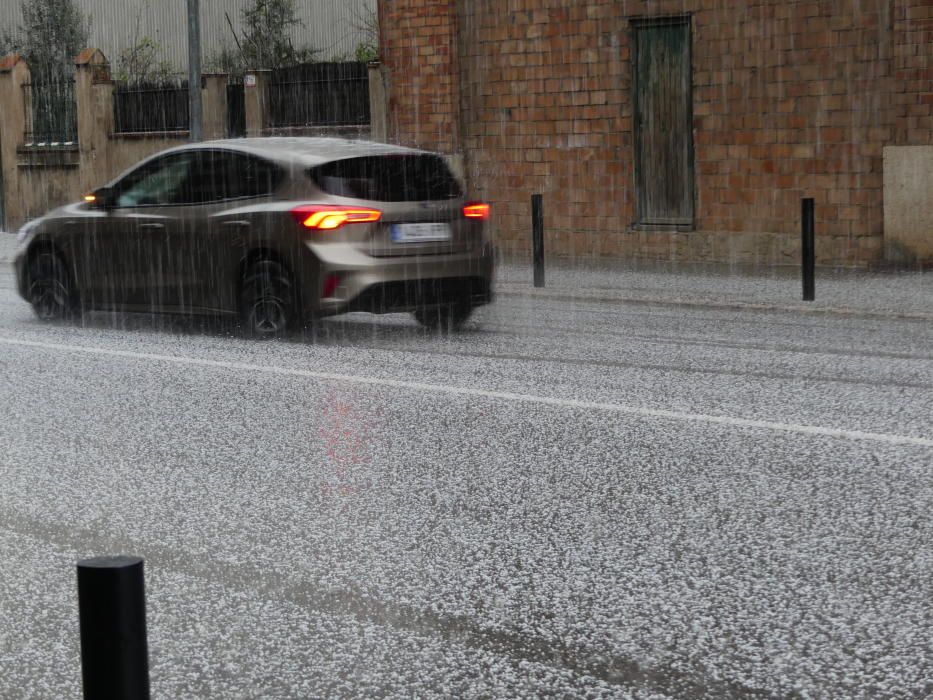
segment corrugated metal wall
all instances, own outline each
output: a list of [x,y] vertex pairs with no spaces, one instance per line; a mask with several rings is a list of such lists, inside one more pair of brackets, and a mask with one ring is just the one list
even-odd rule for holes
[[[91,44],[100,49],[113,62],[121,50],[134,45],[134,37],[149,36],[160,44],[165,58],[181,71],[187,70],[186,24],[186,0],[76,0],[76,5],[92,17]],[[293,30],[292,39],[296,47],[310,46],[321,50],[320,59],[348,56],[352,57],[359,43],[366,39],[360,28],[367,14],[376,10],[376,0],[298,0],[295,7],[304,25]],[[241,11],[254,0],[200,0],[201,28],[203,57],[206,61],[225,44],[234,45],[230,29],[225,18],[226,12],[238,34],[241,30]],[[21,23],[21,0],[0,0],[0,29],[16,27]],[[137,17],[140,23],[137,36]]]

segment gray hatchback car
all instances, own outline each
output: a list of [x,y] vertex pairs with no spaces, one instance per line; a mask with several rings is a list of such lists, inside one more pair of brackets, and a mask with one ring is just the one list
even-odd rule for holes
[[24,227],[15,262],[19,291],[43,320],[73,316],[86,309],[220,314],[237,317],[246,331],[260,336],[278,335],[308,319],[350,311],[411,312],[421,324],[452,329],[464,322],[475,307],[491,302],[495,252],[484,230],[490,206],[467,199],[459,182],[439,154],[376,143],[325,138],[260,138],[205,142],[172,149],[149,158],[81,201],[58,209]]

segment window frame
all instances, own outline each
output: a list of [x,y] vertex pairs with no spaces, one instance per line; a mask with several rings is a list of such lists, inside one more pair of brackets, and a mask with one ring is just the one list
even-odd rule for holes
[[[629,17],[629,34],[631,50],[631,83],[634,215],[633,230],[669,230],[687,232],[696,231],[697,209],[697,194],[694,125],[694,79],[693,48],[694,30],[692,12],[665,15]],[[687,134],[689,138],[687,160],[690,209],[690,217],[649,217],[641,210],[640,193],[643,165],[639,145],[639,78],[638,74],[639,30],[666,26],[686,26],[686,59],[689,72],[689,94],[686,107]]]
[[233,149],[217,148],[205,148],[201,149],[192,149],[202,153],[208,153],[212,155],[220,155],[230,157],[240,158],[261,167],[267,168],[273,175],[270,188],[265,192],[212,199],[198,204],[208,204],[261,198],[273,196],[281,185],[285,177],[285,171],[281,166],[269,159],[258,155]]
[[[285,172],[282,167],[268,158],[234,149],[207,147],[187,149],[161,154],[147,160],[115,182],[111,187],[113,193],[114,209],[154,208],[202,206],[234,201],[262,198],[273,196],[284,180]],[[121,195],[127,188],[123,184],[145,171],[151,174],[162,167],[163,163],[172,159],[188,156],[194,158],[193,167],[195,171],[203,166],[203,157],[216,155],[238,157],[256,164],[257,166],[267,168],[273,175],[270,188],[265,192],[257,194],[238,195],[231,197],[216,197],[201,201],[121,205],[117,203]]]

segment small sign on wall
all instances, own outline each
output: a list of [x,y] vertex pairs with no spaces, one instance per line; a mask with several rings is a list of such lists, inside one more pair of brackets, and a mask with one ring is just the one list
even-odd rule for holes
[[248,88],[252,87],[256,87],[257,81],[255,74],[246,74],[244,77],[244,86]]

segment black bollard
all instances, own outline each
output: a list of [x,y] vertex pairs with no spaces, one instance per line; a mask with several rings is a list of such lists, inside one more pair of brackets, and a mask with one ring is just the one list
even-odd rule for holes
[[801,201],[801,253],[803,297],[803,301],[813,301],[815,297],[815,234],[814,211],[814,199],[804,197]]
[[85,700],[149,700],[150,696],[145,611],[143,559],[131,556],[94,557],[79,561],[77,565],[82,674]]
[[543,211],[543,203],[541,194],[533,194],[532,199],[533,268],[534,270],[534,287],[545,287],[544,257],[544,234]]

